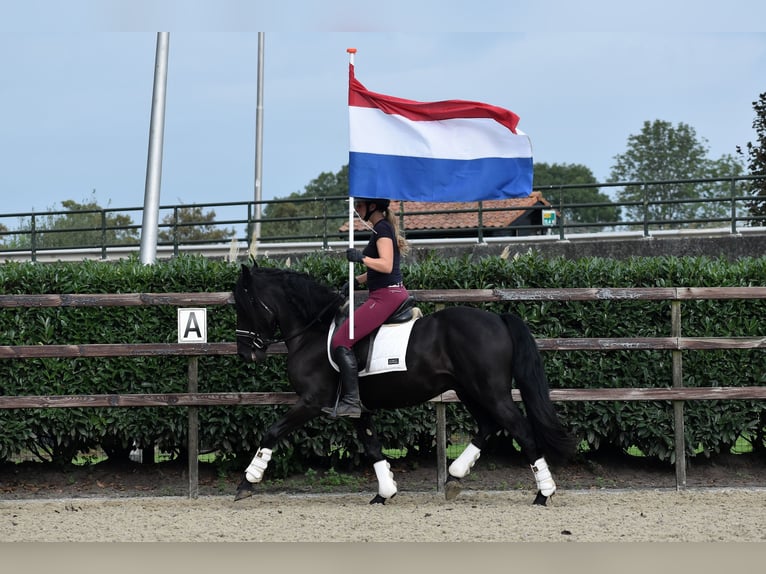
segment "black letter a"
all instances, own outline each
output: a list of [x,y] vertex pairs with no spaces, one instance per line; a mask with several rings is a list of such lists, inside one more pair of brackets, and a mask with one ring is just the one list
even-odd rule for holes
[[189,334],[192,330],[197,334],[197,338],[202,339],[202,333],[200,328],[197,322],[195,313],[190,313],[189,318],[187,322],[186,329],[184,333],[184,339],[189,339]]

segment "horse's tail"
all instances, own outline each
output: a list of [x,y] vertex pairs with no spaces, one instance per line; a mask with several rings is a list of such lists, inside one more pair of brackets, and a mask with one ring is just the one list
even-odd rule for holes
[[514,346],[512,361],[512,371],[514,380],[519,391],[532,427],[536,443],[550,462],[563,463],[575,453],[575,442],[560,422],[549,395],[549,387],[543,366],[542,358],[535,341],[526,323],[517,316],[510,314],[502,314]]

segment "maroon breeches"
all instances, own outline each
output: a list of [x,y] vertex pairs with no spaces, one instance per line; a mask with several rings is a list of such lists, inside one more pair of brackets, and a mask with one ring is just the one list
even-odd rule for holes
[[347,318],[334,333],[330,346],[333,351],[340,346],[351,348],[355,342],[365,337],[378,327],[406,300],[409,295],[405,287],[386,287],[370,292],[368,299],[354,311],[354,336],[353,341],[349,336],[349,322]]

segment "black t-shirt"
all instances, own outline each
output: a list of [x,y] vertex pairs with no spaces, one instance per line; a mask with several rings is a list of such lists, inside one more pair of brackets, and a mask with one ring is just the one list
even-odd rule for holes
[[402,283],[402,277],[400,269],[400,253],[394,230],[390,223],[385,219],[381,219],[373,227],[374,232],[370,238],[368,243],[363,251],[363,255],[377,259],[379,255],[376,242],[379,238],[386,237],[391,239],[393,244],[394,254],[392,273],[382,273],[369,268],[367,271],[367,284],[370,291],[396,284]]

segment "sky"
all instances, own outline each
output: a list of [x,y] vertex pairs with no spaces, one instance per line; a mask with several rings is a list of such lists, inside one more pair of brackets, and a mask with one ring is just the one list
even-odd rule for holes
[[252,201],[255,196],[255,157],[258,80],[258,30],[264,30],[262,196],[266,200],[299,192],[322,172],[336,172],[348,161],[347,48],[356,47],[356,77],[370,90],[415,100],[469,99],[506,107],[521,116],[519,127],[531,137],[535,162],[586,165],[600,182],[608,178],[616,155],[625,152],[629,135],[639,134],[645,121],[659,120],[690,125],[715,159],[755,140],[753,103],[766,89],[766,2],[753,0],[666,2],[540,1],[487,0],[472,3],[426,0],[418,2],[258,2],[134,1],[128,4],[81,1],[54,3],[31,0],[4,5],[0,10],[0,215],[60,209],[62,200],[96,201],[103,207],[126,208],[144,205],[157,30],[170,31],[160,202],[164,205]]

